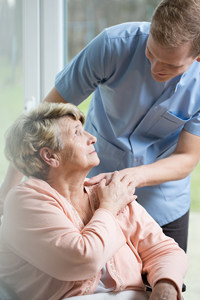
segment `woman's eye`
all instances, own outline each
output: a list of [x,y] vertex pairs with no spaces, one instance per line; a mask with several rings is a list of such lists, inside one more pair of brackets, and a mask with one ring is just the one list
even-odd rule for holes
[[152,55],[150,51],[148,49],[148,54],[151,58],[152,56]]
[[74,134],[76,136],[80,136],[81,134],[79,130],[76,130]]

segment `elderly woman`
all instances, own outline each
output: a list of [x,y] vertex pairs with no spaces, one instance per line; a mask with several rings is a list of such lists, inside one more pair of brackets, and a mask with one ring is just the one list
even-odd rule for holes
[[99,164],[99,159],[94,147],[96,138],[83,130],[84,117],[77,107],[70,104],[55,104],[43,103],[38,108],[27,114],[21,116],[13,125],[7,133],[5,153],[7,157],[16,168],[28,177],[25,181],[11,189],[6,198],[4,204],[0,240],[0,277],[14,290],[21,300],[55,300],[68,298],[74,296],[106,292],[119,292],[125,290],[132,290],[139,291],[131,299],[139,299],[139,293],[144,299],[148,299],[144,292],[144,286],[141,274],[147,272],[148,280],[153,289],[150,298],[152,300],[164,299],[173,300],[181,299],[181,288],[187,267],[187,259],[185,254],[172,239],[165,236],[158,225],[134,199],[134,183],[126,176],[122,177],[116,171],[109,183],[104,180],[94,187],[84,187],[84,181],[90,169]]

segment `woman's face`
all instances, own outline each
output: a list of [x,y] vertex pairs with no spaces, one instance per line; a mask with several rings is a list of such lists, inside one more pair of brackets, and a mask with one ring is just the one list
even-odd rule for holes
[[61,161],[61,165],[65,165],[67,169],[73,171],[80,170],[89,170],[93,167],[98,165],[100,161],[94,147],[94,143],[96,142],[96,138],[89,133],[84,130],[81,122],[73,119],[69,117],[64,117],[59,120],[58,124],[63,144],[63,148],[59,154]]

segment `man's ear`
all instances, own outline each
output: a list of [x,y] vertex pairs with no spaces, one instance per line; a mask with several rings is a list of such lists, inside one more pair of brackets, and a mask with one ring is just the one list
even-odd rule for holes
[[58,157],[50,148],[46,147],[42,147],[40,150],[40,157],[50,166],[54,168],[60,167],[59,166],[60,164],[59,161]]

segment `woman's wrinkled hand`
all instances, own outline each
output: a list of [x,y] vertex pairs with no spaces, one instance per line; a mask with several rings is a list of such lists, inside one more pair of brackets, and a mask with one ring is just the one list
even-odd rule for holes
[[176,288],[174,284],[169,280],[161,280],[157,282],[153,289],[150,297],[149,300],[177,300],[178,293]]
[[113,215],[117,215],[126,205],[133,201],[137,198],[134,194],[135,190],[135,186],[133,181],[129,176],[125,175],[125,176],[120,173],[121,172],[115,171],[112,176],[109,180],[103,179],[100,182],[96,187],[96,190],[97,194],[100,204],[99,208],[104,208],[110,211]]

